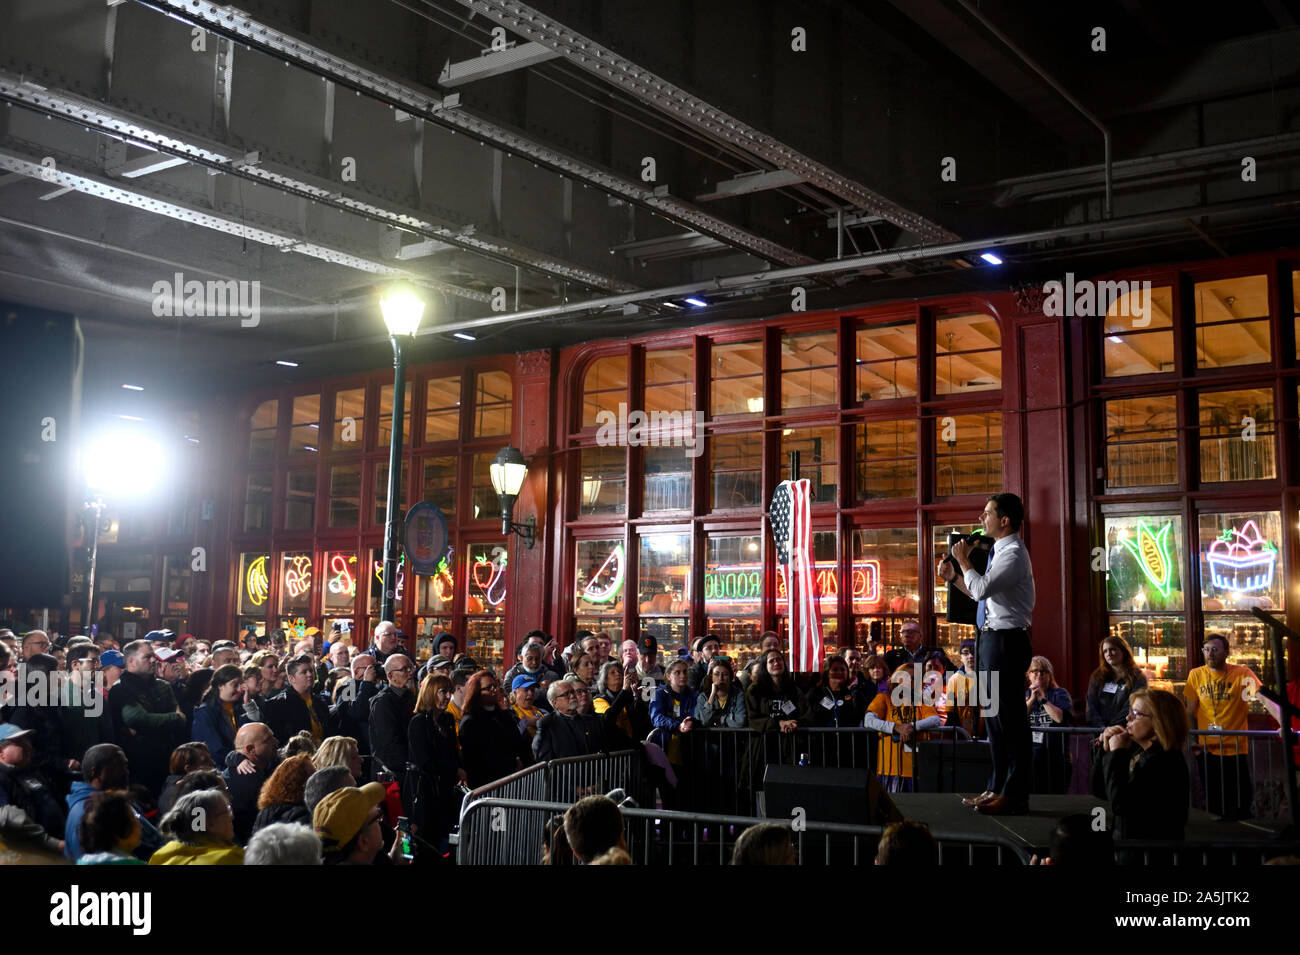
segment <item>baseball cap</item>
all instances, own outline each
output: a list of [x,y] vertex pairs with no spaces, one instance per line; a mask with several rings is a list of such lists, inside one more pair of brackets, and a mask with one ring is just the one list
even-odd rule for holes
[[511,684],[511,688],[512,692],[524,687],[536,687],[539,683],[536,677],[525,674],[520,674],[515,676]]
[[0,744],[6,744],[30,738],[34,735],[34,730],[26,729],[11,723],[0,723]]
[[328,794],[317,804],[313,814],[313,827],[321,839],[325,851],[330,852],[341,848],[353,840],[362,829],[372,808],[383,803],[386,797],[386,788],[378,782],[370,782],[361,787],[345,787]]
[[428,669],[437,669],[443,667],[449,667],[453,665],[453,660],[441,654],[435,654],[428,662]]
[[100,655],[100,668],[113,666],[121,668],[125,668],[125,658],[121,651],[115,650],[111,650],[105,652]]
[[164,663],[169,662],[176,657],[183,656],[183,651],[176,649],[163,647],[156,649],[155,654],[160,661]]
[[659,648],[657,641],[653,636],[647,635],[640,640],[639,648],[642,653],[653,653],[658,654]]
[[164,643],[171,644],[175,637],[175,632],[169,629],[161,629],[148,632],[143,639],[157,643]]

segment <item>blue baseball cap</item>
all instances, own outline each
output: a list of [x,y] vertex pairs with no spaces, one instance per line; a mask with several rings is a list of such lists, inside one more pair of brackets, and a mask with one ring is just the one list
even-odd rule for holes
[[117,650],[111,650],[105,652],[100,655],[100,664],[101,668],[111,666],[115,666],[121,668],[125,668],[125,659],[123,653]]
[[524,687],[534,687],[540,684],[536,677],[526,674],[519,674],[512,679],[511,690],[512,692]]
[[160,629],[148,632],[143,639],[153,642],[171,644],[176,636],[174,631],[167,629]]
[[26,738],[35,734],[33,730],[23,728],[11,723],[0,723],[0,744],[5,744]]

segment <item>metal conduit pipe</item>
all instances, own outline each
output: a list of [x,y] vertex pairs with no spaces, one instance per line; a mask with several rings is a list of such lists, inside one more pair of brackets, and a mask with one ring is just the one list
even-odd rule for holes
[[1112,212],[1112,170],[1111,135],[1107,126],[1093,113],[1066,90],[1042,67],[1026,53],[1009,37],[988,20],[969,0],[959,0],[961,7],[1021,60],[1028,67],[1100,131],[1103,137],[1105,182],[1104,217],[1110,219]]
[[[989,250],[1094,233],[1124,231],[1172,223],[1186,229],[1186,219],[1230,213],[1248,213],[1258,210],[1300,204],[1300,194],[1291,193],[1250,202],[1226,202],[1109,220],[1103,223],[1087,223],[932,246],[915,246],[896,251],[869,254],[808,265],[721,277],[710,280],[509,313],[502,313],[421,328],[416,338],[428,338],[457,331],[468,331],[525,321],[564,316],[638,303],[680,298],[695,294],[739,290],[785,284],[797,279],[963,255],[968,252]],[[386,334],[348,340],[348,346],[387,343]],[[294,349],[296,353],[307,354],[337,346],[325,344]]]

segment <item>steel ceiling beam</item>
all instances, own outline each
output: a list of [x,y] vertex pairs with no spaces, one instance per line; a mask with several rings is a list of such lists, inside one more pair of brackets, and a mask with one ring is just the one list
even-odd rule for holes
[[470,10],[483,15],[520,36],[558,51],[568,60],[632,96],[708,136],[735,145],[773,165],[777,171],[785,171],[869,213],[885,219],[929,242],[949,242],[958,238],[953,232],[804,154],[785,143],[704,102],[683,89],[518,0],[456,0]]
[[[54,168],[41,163],[43,156],[0,147],[0,169],[156,214],[274,247],[285,252],[292,251],[368,273],[406,279],[426,287],[485,304],[490,302],[490,295],[431,279],[421,274],[369,258],[357,251],[305,241],[300,237],[268,224],[250,225],[240,219],[207,209],[134,183],[128,186],[79,167],[68,157],[61,157]],[[245,218],[255,218],[255,212]]]
[[247,162],[250,154],[268,155],[269,148],[252,142],[246,148],[218,142],[40,83],[7,69],[0,68],[0,98],[52,115],[114,137],[129,140],[157,153],[202,165],[214,171],[228,173],[359,216],[480,254],[512,267],[522,266],[559,278],[601,290],[629,292],[639,287],[599,272],[481,233],[466,223],[451,224],[428,218],[422,211],[380,202],[355,187],[317,178],[299,170],[265,161]]
[[281,60],[398,109],[462,133],[514,155],[524,157],[555,172],[596,187],[608,193],[654,211],[678,223],[716,237],[738,249],[770,261],[790,266],[814,263],[815,259],[734,225],[683,200],[647,189],[645,185],[533,140],[520,132],[475,115],[458,105],[458,93],[444,99],[435,92],[367,69],[283,30],[265,24],[244,11],[207,0],[133,0],[139,4]]
[[439,77],[438,86],[445,88],[451,88],[525,68],[557,58],[559,54],[537,43],[526,43],[495,52],[486,52],[481,56],[470,60],[446,64]]

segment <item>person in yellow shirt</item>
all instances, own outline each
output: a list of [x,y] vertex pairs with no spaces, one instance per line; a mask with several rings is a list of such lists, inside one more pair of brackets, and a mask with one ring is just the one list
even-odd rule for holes
[[530,675],[521,673],[512,680],[510,697],[513,711],[518,719],[521,733],[526,732],[530,740],[535,737],[537,729],[537,721],[546,715],[545,711],[533,705],[538,684],[536,678]]
[[170,812],[161,821],[159,830],[171,839],[150,857],[149,865],[243,865],[244,850],[235,843],[234,818],[230,803],[225,793],[218,790],[200,790],[181,797]]
[[940,726],[943,721],[934,705],[925,705],[920,687],[914,688],[912,666],[900,666],[890,678],[890,692],[877,694],[868,707],[863,726],[889,736],[881,739],[877,755],[877,771],[883,787],[890,792],[910,792],[913,788],[913,751],[920,733]]
[[[1248,705],[1255,700],[1262,680],[1248,667],[1228,663],[1229,647],[1227,638],[1220,633],[1206,636],[1202,649],[1206,664],[1193,669],[1188,675],[1183,694],[1191,726],[1201,733],[1197,756],[1208,811],[1225,819],[1251,818],[1253,790],[1249,761],[1249,746],[1246,737],[1220,735],[1220,731],[1243,731],[1248,729]],[[1276,706],[1262,697],[1257,698],[1276,719],[1280,718]]]
[[973,639],[961,642],[959,654],[962,665],[949,677],[946,688],[947,716],[947,726],[962,726],[973,737],[983,736],[983,722],[976,694],[976,676]]

